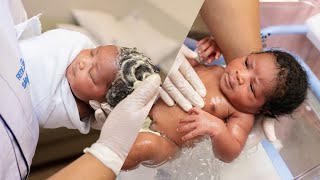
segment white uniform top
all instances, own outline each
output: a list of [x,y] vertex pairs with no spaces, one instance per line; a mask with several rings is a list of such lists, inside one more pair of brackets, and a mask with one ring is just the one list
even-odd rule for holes
[[82,120],[80,118],[78,108],[66,77],[66,70],[68,66],[82,49],[94,48],[94,46],[88,38],[80,33],[61,29],[56,29],[44,33],[39,36],[35,36],[18,42],[24,58],[27,72],[29,77],[32,105],[38,120],[41,127],[50,128],[65,127],[73,129],[77,129],[82,133],[88,133],[90,129],[90,123],[87,118]]
[[[4,0],[0,2],[0,88],[0,144],[0,179],[25,179],[33,158],[38,140],[39,134],[39,123],[31,103],[29,75],[26,68],[27,64],[19,49],[17,38],[20,33],[15,31],[14,26],[26,20],[26,14],[23,6],[20,0]],[[69,40],[75,41],[75,35],[70,35],[70,37],[64,38],[65,42],[59,44],[61,46]],[[78,126],[68,121],[67,125],[63,123],[61,125],[70,126],[68,125],[72,124],[74,128],[78,128],[81,129],[82,125]],[[83,38],[78,42],[83,42],[85,38]],[[45,73],[41,74],[44,78]],[[32,34],[32,30],[28,35]],[[50,40],[52,44],[54,41]]]
[[15,32],[14,25],[26,20],[25,12],[20,0],[5,0],[0,2],[0,84],[0,114],[2,118],[0,118],[0,161],[0,179],[24,179],[31,164],[32,159],[34,155],[36,146],[38,141],[39,131],[39,126],[32,108],[30,96],[30,85],[26,80],[27,74],[20,60],[22,58],[19,51]]

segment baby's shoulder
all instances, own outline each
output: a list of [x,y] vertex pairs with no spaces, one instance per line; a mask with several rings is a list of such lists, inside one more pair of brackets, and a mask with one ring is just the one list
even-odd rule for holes
[[229,127],[235,127],[237,128],[232,128],[240,132],[239,130],[241,129],[242,135],[246,137],[251,131],[253,127],[255,118],[254,114],[252,114],[244,113],[240,111],[236,111],[228,118],[226,123],[227,123]]
[[254,117],[254,114],[248,113],[243,112],[238,110],[231,105],[230,108],[230,113],[229,118],[234,119],[254,119],[255,115]]
[[216,77],[220,78],[224,72],[225,68],[219,65],[214,65],[210,67],[216,76]]

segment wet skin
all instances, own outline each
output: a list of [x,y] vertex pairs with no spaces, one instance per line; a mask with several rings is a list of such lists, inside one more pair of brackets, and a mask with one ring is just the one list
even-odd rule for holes
[[[176,130],[179,125],[179,120],[189,115],[177,105],[169,108],[160,98],[152,108],[149,115],[153,120],[151,127],[152,130],[159,132],[163,135],[159,136],[150,133],[140,132],[126,160],[122,169],[133,169],[140,163],[145,161],[149,164],[159,164],[171,157],[184,145],[191,145],[193,140],[187,141],[183,141],[182,138],[186,133],[181,133]],[[204,99],[205,103],[204,110],[222,119],[228,117],[228,114],[235,110],[222,93],[219,88],[219,81],[224,69],[217,66],[208,67],[201,66],[194,68],[204,84],[208,92]],[[219,102],[215,103],[212,102],[212,98],[220,98]]]
[[[203,110],[223,120],[238,113],[255,113],[264,103],[266,95],[270,94],[274,86],[275,68],[274,61],[268,61],[273,58],[270,54],[261,54],[257,55],[251,55],[233,60],[226,68],[215,66],[210,67],[198,66],[194,68],[206,87],[208,93],[204,99],[205,103]],[[81,119],[92,113],[92,109],[88,107],[87,102],[92,99],[102,102],[105,101],[105,95],[114,80],[117,71],[116,62],[118,54],[117,46],[104,46],[93,49],[89,49],[81,51],[72,63],[68,66],[66,75],[71,88],[75,96]],[[179,125],[179,120],[189,116],[179,106],[169,107],[160,99],[154,105],[149,115],[153,120],[151,127],[152,130],[160,132],[162,136],[144,132],[139,134],[124,164],[123,169],[131,169],[137,166],[141,162],[146,165],[153,165],[161,163],[167,160],[175,154],[182,146],[191,145],[196,137],[188,141],[183,141],[182,138],[187,132],[182,133],[176,131]],[[270,59],[268,60],[256,61],[260,59]]]
[[[249,113],[256,112],[265,103],[265,96],[271,93],[275,84],[274,78],[277,71],[274,64],[272,56],[268,54],[262,54],[258,55],[250,55],[249,58],[243,57],[229,64],[227,68],[216,66],[208,67],[200,66],[194,67],[197,73],[204,84],[208,92],[204,99],[205,103],[203,110],[223,120],[235,114],[244,112]],[[141,162],[147,165],[152,165],[161,163],[167,160],[171,157],[182,147],[186,145],[192,145],[194,140],[199,137],[184,142],[182,138],[187,132],[181,133],[176,131],[179,126],[179,120],[184,118],[189,115],[178,106],[168,107],[160,98],[155,104],[150,112],[149,116],[153,119],[153,123],[150,128],[155,131],[160,132],[163,136],[158,136],[153,134],[144,132],[139,134],[124,164],[123,169],[130,169],[134,168]],[[270,59],[272,60],[258,61],[261,59]],[[249,114],[253,120],[253,115]],[[233,104],[228,100],[231,99]],[[247,135],[243,141],[245,142]],[[253,127],[247,127],[250,129]]]

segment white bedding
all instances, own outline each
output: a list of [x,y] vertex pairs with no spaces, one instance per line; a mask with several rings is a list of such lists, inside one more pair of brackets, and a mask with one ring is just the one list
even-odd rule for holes
[[80,32],[86,35],[97,45],[106,45],[111,44],[128,47],[137,47],[139,51],[141,51],[152,59],[153,63],[158,64],[172,53],[172,52],[177,50],[179,43],[172,39],[164,35],[156,29],[141,16],[139,12],[134,12],[127,15],[120,19],[115,18],[113,15],[104,12],[93,10],[85,10],[73,9],[72,14],[76,21],[80,25],[64,24],[58,24],[57,27]]

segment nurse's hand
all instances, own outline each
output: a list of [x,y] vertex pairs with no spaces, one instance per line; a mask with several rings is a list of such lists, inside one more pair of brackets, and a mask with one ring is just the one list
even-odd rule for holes
[[103,102],[101,103],[95,100],[90,100],[89,103],[91,107],[95,110],[95,113],[91,116],[90,121],[90,126],[94,129],[101,130],[101,129],[109,114],[111,113],[112,109],[108,103],[107,102]]
[[271,142],[275,142],[277,138],[276,139],[275,130],[275,119],[271,118],[267,118],[263,119],[262,125],[263,131],[267,139]]
[[184,45],[183,44],[170,71],[168,76],[165,80],[160,91],[160,96],[168,106],[174,106],[175,102],[179,104],[184,111],[188,111],[194,106],[201,108],[204,107],[204,101],[202,97],[205,97],[206,93],[206,89],[202,82],[188,61],[187,58],[193,59],[197,57],[197,53],[194,52]]
[[153,75],[151,75],[144,80],[137,89],[123,100],[112,110],[102,128],[100,136],[97,142],[93,144],[90,148],[86,148],[84,151],[86,153],[90,153],[102,162],[106,166],[111,169],[117,176],[124,162],[131,147],[135,140],[137,135],[145,120],[157,96],[159,90],[160,82],[160,77],[157,73]]

